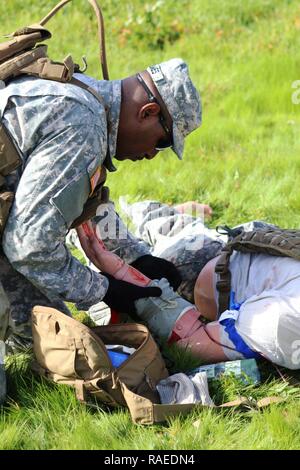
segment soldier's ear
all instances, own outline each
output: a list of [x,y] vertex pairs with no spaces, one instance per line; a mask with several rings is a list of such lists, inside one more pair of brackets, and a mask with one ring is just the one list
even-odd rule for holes
[[159,104],[155,103],[147,103],[141,107],[138,114],[138,118],[139,120],[143,120],[148,118],[150,117],[157,116],[160,112],[160,108]]

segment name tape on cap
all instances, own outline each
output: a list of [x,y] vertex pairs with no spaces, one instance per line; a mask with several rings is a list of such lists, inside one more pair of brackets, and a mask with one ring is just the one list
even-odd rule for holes
[[165,82],[165,78],[163,74],[160,66],[158,65],[154,66],[151,66],[150,69],[153,81],[159,81],[164,80]]

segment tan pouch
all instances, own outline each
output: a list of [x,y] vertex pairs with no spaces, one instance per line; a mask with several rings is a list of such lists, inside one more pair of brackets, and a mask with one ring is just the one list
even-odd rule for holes
[[22,161],[21,157],[17,149],[17,148],[8,132],[3,124],[0,123],[0,175],[4,176],[8,175],[15,170],[21,165]]
[[[94,328],[90,328],[54,309],[45,307],[35,306],[32,313],[32,327],[34,346],[34,354],[39,366],[34,369],[49,379],[59,383],[64,383],[74,387],[78,398],[82,401],[89,401],[89,395],[111,406],[124,406],[133,407],[130,411],[134,421],[152,424],[145,415],[150,415],[142,410],[147,406],[140,408],[136,401],[128,399],[128,393],[132,393],[134,397],[138,396],[143,403],[159,403],[159,397],[155,387],[157,383],[169,375],[159,350],[147,328],[143,325],[133,323],[129,324],[100,326]],[[105,344],[119,344],[135,348],[135,352],[117,368],[113,367],[106,348]],[[129,390],[125,398],[123,390]]]
[[19,153],[17,148],[5,127],[3,124],[0,124],[0,237],[4,230],[5,226],[14,198],[14,193],[6,190],[5,183],[5,177],[15,170],[21,165],[22,161]]
[[11,207],[13,203],[14,197],[14,193],[5,191],[3,192],[0,191],[0,236],[2,235],[8,218]]
[[[144,325],[136,324],[125,324],[101,326],[90,328],[54,309],[46,307],[35,306],[32,313],[32,325],[34,345],[34,352],[37,362],[34,366],[34,370],[52,381],[69,385],[75,388],[77,398],[81,401],[91,404],[92,397],[105,404],[114,407],[125,406],[129,409],[132,419],[135,423],[147,425],[166,421],[170,417],[186,414],[193,410],[200,410],[206,407],[200,404],[161,404],[156,389],[157,383],[169,376],[164,361],[156,344],[148,330]],[[129,347],[133,347],[137,350],[124,362],[117,368],[113,367],[106,348],[105,344],[121,344]],[[254,405],[244,398],[215,407],[219,409],[247,407]]]

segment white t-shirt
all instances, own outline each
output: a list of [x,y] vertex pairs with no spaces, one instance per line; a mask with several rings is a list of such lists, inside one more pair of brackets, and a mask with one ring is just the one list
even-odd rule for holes
[[[291,369],[300,369],[300,262],[291,258],[271,256],[262,254],[246,254],[239,252],[234,252],[230,261],[230,269],[232,277],[231,288],[235,295],[235,302],[242,304],[238,312],[234,312],[236,316],[235,326],[237,331],[251,349],[256,350],[273,362]],[[226,311],[220,318],[226,314]]]

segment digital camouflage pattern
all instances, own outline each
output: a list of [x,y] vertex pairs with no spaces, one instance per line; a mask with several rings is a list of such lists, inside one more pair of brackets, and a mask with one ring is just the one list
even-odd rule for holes
[[[150,253],[173,262],[179,270],[183,280],[177,291],[190,302],[194,303],[194,285],[199,273],[209,260],[219,255],[223,246],[224,242],[215,230],[208,229],[204,226],[202,217],[179,213],[174,207],[155,201],[145,201],[122,207],[127,213],[125,220],[130,219],[136,228],[135,236],[128,228],[128,224],[124,223],[111,202],[99,207],[98,215],[92,219],[98,234],[104,242],[107,249],[116,253],[129,264],[142,255]],[[83,252],[75,231],[70,236],[68,240]],[[87,261],[92,268],[91,262]],[[93,313],[96,308],[92,308]]]
[[[100,274],[84,266],[70,254],[65,243],[65,237],[73,220],[79,216],[91,191],[90,179],[106,157],[108,145],[112,156],[115,152],[121,99],[121,81],[97,81],[79,74],[76,78],[81,78],[101,94],[108,109],[108,127],[104,107],[88,92],[76,86],[27,77],[17,79],[0,91],[0,117],[22,152],[23,166],[7,178],[8,187],[16,191],[15,200],[5,230],[2,244],[5,257],[1,255],[1,281],[11,303],[13,329],[26,338],[30,334],[27,330],[31,306],[34,302],[62,306],[62,300],[74,302],[79,309],[87,309],[101,299],[106,293],[108,281]],[[107,139],[107,126],[109,130],[109,143]]]
[[[205,227],[203,221],[204,217],[199,214],[190,215],[178,212],[176,208],[156,201],[143,201],[128,205],[120,200],[124,212],[126,224],[115,210],[113,202],[99,207],[98,215],[92,219],[99,236],[103,239],[107,249],[116,253],[129,264],[142,255],[150,253],[168,260],[177,267],[182,277],[182,281],[177,292],[190,302],[194,304],[194,287],[197,277],[207,262],[219,255],[228,239],[227,235],[220,235],[216,230]],[[262,221],[252,221],[239,226],[246,231],[257,229],[262,229],[275,226]],[[83,252],[75,231],[68,240]],[[103,305],[94,307],[90,311],[99,314],[103,319]],[[128,229],[129,219],[136,228],[135,235]],[[110,234],[107,227],[111,229]]]
[[[3,336],[9,337],[6,342],[10,351],[27,348],[31,346],[31,310],[34,305],[52,306],[68,315],[71,315],[65,304],[59,299],[50,299],[32,284],[23,276],[12,268],[6,257],[2,254],[0,257],[0,282],[6,295],[6,299],[10,309],[10,314],[5,323],[8,324],[8,329]],[[3,305],[3,301],[1,297],[1,306]]]
[[202,112],[200,96],[190,78],[187,64],[182,59],[176,58],[159,64],[148,67],[147,69],[172,118],[173,122],[172,132],[173,136],[173,144],[172,149],[177,155],[179,159],[182,159],[184,146],[184,138],[194,130],[200,126],[202,117]]
[[226,240],[218,234],[215,230],[207,228],[204,224],[204,214],[186,214],[178,212],[176,208],[156,201],[146,201],[135,203],[128,207],[123,207],[131,218],[133,223],[137,227],[136,235],[144,241],[147,247],[151,248],[151,253],[155,256],[161,257],[171,262],[178,268],[183,280],[178,290],[179,294],[192,303],[194,302],[194,294],[193,294],[195,282],[201,270],[209,260],[219,255]]
[[[94,226],[95,226],[97,235],[104,243],[107,250],[116,254],[127,263],[129,264],[141,256],[146,254],[150,254],[150,246],[140,239],[133,235],[124,221],[115,210],[115,205],[113,201],[108,201],[108,202],[100,205],[97,210],[97,215],[91,219]],[[75,228],[69,232],[67,239],[67,243],[74,246],[82,252],[88,266],[95,270],[98,270],[87,257],[82,249]]]

